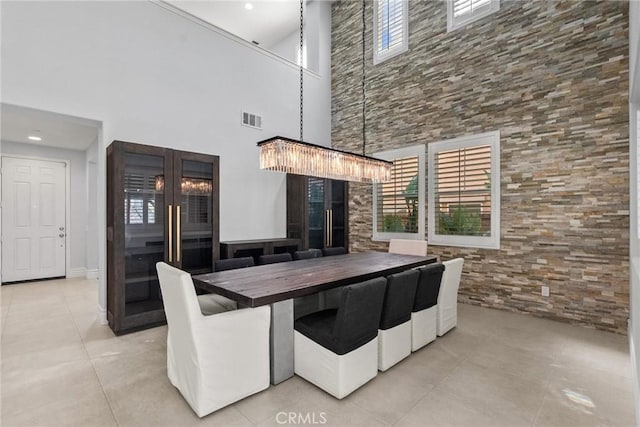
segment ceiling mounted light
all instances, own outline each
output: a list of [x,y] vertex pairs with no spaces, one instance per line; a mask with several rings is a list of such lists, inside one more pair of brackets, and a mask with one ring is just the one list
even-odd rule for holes
[[252,10],[254,8],[252,3],[245,3],[244,8],[247,10]]
[[27,138],[32,141],[42,141],[42,138],[40,134],[40,131],[34,131],[30,133]]
[[[365,32],[363,27],[363,129],[363,151],[362,155],[334,149],[304,142],[303,137],[303,79],[304,75],[303,60],[299,61],[300,83],[300,140],[295,140],[278,136],[257,143],[260,150],[260,168],[275,171],[316,177],[358,182],[373,183],[390,181],[392,162],[366,156],[366,129],[365,114],[366,110],[364,62],[364,36]],[[300,0],[300,53],[303,53],[303,36],[304,0]]]

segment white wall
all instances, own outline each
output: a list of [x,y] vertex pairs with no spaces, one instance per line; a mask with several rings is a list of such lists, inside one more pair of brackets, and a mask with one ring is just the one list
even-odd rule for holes
[[[269,46],[265,46],[265,48],[274,53],[292,62],[297,62],[298,58],[297,58],[299,47],[300,40],[299,39],[299,30],[291,32],[291,33],[275,43]],[[305,41],[308,37],[308,34],[305,33]],[[309,67],[306,68],[310,69]]]
[[[329,49],[330,47],[330,27],[325,24],[330,21],[331,3],[327,1],[309,1],[305,4],[304,17],[304,42],[306,54],[305,63],[305,67],[309,70],[318,73],[322,65],[320,58],[322,54],[322,50],[326,48],[326,35],[329,34]],[[300,42],[300,34],[298,28],[285,37],[269,46],[265,46],[266,49],[292,62],[298,62],[298,53]]]
[[629,63],[630,69],[630,88],[635,97],[636,101],[640,101],[640,70],[638,62],[640,62],[640,0],[631,0],[629,6],[629,11],[630,23],[629,27],[630,51]]
[[67,234],[70,251],[70,265],[71,271],[67,271],[67,275],[84,275],[86,264],[86,240],[85,233],[87,222],[87,212],[86,171],[85,152],[28,144],[2,141],[2,155],[14,155],[47,159],[70,160],[70,229]]
[[630,343],[634,373],[634,391],[636,408],[636,425],[640,425],[640,240],[638,194],[640,183],[638,149],[640,134],[640,69],[638,63],[640,56],[640,1],[635,0],[630,2],[629,9],[630,23],[629,27],[630,43],[630,104],[629,112],[630,152],[630,331]]
[[[297,96],[299,85],[297,68],[245,42],[240,43],[151,2],[24,2],[2,1],[1,6],[1,81],[3,102],[102,121],[98,171],[100,188],[104,188],[104,147],[115,139],[213,154],[221,156],[220,240],[281,237],[285,236],[285,178],[283,174],[259,170],[256,142],[277,135],[296,137],[299,125]],[[330,35],[321,66],[321,77],[307,76],[305,80],[305,140],[327,146],[330,142]],[[257,131],[240,125],[240,114],[243,109],[263,115],[263,131]],[[104,270],[104,232],[100,232],[100,268]],[[100,195],[100,229],[104,231],[104,196]],[[105,284],[101,277],[100,305],[105,307]],[[325,36],[330,33],[330,15],[325,12],[329,19],[323,23]]]
[[98,157],[99,143],[96,139],[91,145],[85,153],[86,167],[87,219],[86,234],[86,260],[87,278],[94,278],[98,276],[99,261],[98,240],[99,232],[98,217]]

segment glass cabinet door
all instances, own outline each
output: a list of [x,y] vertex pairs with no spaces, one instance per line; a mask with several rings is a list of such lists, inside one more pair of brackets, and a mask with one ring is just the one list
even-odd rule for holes
[[310,248],[323,249],[326,245],[326,232],[327,212],[325,207],[326,181],[325,179],[309,177],[308,182],[308,237],[309,241],[308,246]]
[[164,184],[165,168],[165,157],[124,151],[124,184],[121,196],[124,200],[124,246],[125,314],[129,316],[163,308],[155,264],[165,259],[165,235],[166,225]]
[[176,225],[177,241],[176,252],[177,256],[176,263],[178,267],[193,274],[207,273],[213,271],[213,260],[214,222],[217,218],[216,205],[214,205],[214,192],[217,187],[217,173],[214,173],[214,163],[210,161],[198,161],[180,157],[174,160],[178,165],[177,177],[179,181],[174,191],[174,200],[179,210],[176,214],[177,221]]
[[331,180],[330,218],[330,222],[331,228],[330,233],[330,245],[333,247],[347,247],[345,237],[347,232],[346,227],[345,203],[346,197],[345,191],[346,191],[345,181]]

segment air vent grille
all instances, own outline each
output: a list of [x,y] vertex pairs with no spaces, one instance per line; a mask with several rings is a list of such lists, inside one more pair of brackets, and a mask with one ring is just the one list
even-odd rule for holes
[[243,111],[242,114],[242,125],[250,127],[256,129],[262,129],[262,118],[261,116],[256,114]]

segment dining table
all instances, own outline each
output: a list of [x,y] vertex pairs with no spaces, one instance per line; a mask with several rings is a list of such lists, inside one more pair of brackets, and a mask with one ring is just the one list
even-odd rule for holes
[[256,307],[269,304],[271,308],[270,352],[271,384],[278,384],[294,375],[294,299],[309,296],[342,286],[357,283],[378,277],[383,277],[403,271],[436,262],[437,256],[417,256],[374,251],[369,251],[263,265],[239,269],[208,273],[193,276],[194,283],[198,288],[224,296],[237,302],[239,307]]

